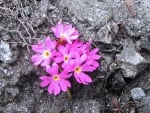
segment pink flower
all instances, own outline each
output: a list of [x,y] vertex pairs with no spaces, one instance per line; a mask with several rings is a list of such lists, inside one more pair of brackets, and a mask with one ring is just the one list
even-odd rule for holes
[[72,64],[72,65],[69,66],[64,68],[65,69],[69,72],[73,72],[74,74],[74,76],[77,82],[80,83],[84,84],[88,84],[92,82],[92,79],[86,74],[83,72],[91,72],[95,69],[91,66],[87,64],[89,63],[86,63],[87,58],[85,54],[80,57],[77,57]]
[[54,57],[54,62],[57,63],[61,63],[62,61],[62,67],[64,67],[70,64],[69,63],[69,62],[76,57],[77,53],[77,51],[70,51],[70,49],[72,45],[67,43],[65,46],[60,45],[58,48],[58,51],[55,58]]
[[95,48],[91,50],[90,51],[91,47],[91,38],[88,43],[87,41],[86,45],[85,43],[86,48],[87,62],[88,64],[94,67],[95,67],[95,70],[99,65],[100,64],[96,61],[98,60],[102,57],[96,53],[100,50],[97,48]]
[[38,53],[36,53],[36,54],[31,57],[31,59],[35,66],[36,65],[40,65],[44,67],[44,66],[49,65],[51,60],[55,54],[55,50],[54,50],[56,45],[56,41],[52,41],[51,42],[50,37],[47,37],[44,42],[45,43],[40,42],[36,45],[32,45],[32,50]]
[[75,51],[79,53],[77,54],[80,54],[81,56],[81,54],[86,52],[86,47],[84,43],[78,40],[76,40],[71,44],[70,51]]
[[54,34],[56,37],[62,39],[60,40],[65,40],[69,43],[72,44],[72,40],[74,40],[78,38],[79,36],[78,32],[75,28],[75,27],[72,26],[72,24],[68,24],[68,25],[61,23],[63,22],[57,22],[59,23],[55,26],[51,28],[54,33]]
[[57,95],[58,94],[62,91],[61,90],[64,92],[66,92],[68,88],[72,87],[71,86],[70,82],[67,80],[65,80],[71,76],[69,75],[64,71],[63,71],[60,73],[58,72],[59,68],[57,64],[53,64],[52,67],[52,68],[49,66],[46,67],[46,70],[48,74],[51,74],[46,76],[45,75],[40,77],[40,78],[42,81],[40,85],[41,87],[45,87],[48,86],[48,92],[51,94]]
[[95,70],[99,65],[98,61],[95,60],[98,60],[102,57],[96,53],[100,50],[97,48],[92,49],[94,50],[89,51],[88,55],[87,53],[88,57],[87,55],[88,59],[87,57],[87,64],[88,62],[91,66],[95,67]]

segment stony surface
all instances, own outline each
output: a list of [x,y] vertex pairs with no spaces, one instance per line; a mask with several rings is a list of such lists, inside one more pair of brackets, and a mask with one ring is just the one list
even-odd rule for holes
[[144,90],[142,88],[139,87],[131,89],[130,93],[131,92],[132,99],[135,100],[140,100],[146,96]]
[[24,9],[24,13],[29,16],[29,14],[30,16],[32,12],[30,7],[28,6],[27,5]]
[[96,0],[87,1],[85,0],[80,1],[80,0],[73,1],[69,0],[67,1],[61,0],[60,2],[60,6],[64,7],[68,7],[70,12],[73,13],[76,18],[80,21],[85,21],[85,20],[89,22],[89,23],[93,25],[97,25],[101,22],[102,24],[106,24],[105,23],[108,17],[109,13],[109,9],[106,3],[104,2],[99,2]]
[[109,21],[111,22],[107,22],[109,23],[105,25],[99,30],[98,31],[96,34],[95,38],[93,38],[94,41],[98,41],[102,42],[106,44],[112,44],[113,38],[115,38],[115,34],[117,34],[119,29],[118,24],[116,22],[112,21]]
[[141,103],[141,107],[138,108],[138,113],[149,113],[150,111],[150,96],[148,96],[144,98],[143,99]]
[[5,75],[5,76],[9,77],[13,76],[14,72],[14,69],[13,71],[11,67],[7,68],[1,67],[0,71],[1,69],[2,71]]
[[74,102],[73,107],[72,105],[73,109],[72,107],[73,111],[71,112],[76,113],[84,113],[82,112],[87,113],[100,113],[102,111],[103,107],[103,105],[101,105],[101,103],[95,100],[86,100],[88,101],[82,100],[84,101],[76,100],[78,101]]
[[[4,41],[0,41],[0,47],[4,49],[2,52],[0,48],[0,111],[2,113],[84,113],[106,113],[119,112],[121,111],[125,113],[149,113],[149,98],[150,92],[149,88],[150,84],[149,67],[148,61],[150,61],[149,54],[149,38],[150,24],[150,9],[149,11],[150,4],[150,0],[131,0],[133,7],[137,13],[137,15],[133,17],[126,5],[125,0],[80,0],[29,0],[22,1],[20,0],[15,0],[6,2],[2,0],[0,2],[0,38]],[[78,84],[74,84],[71,89],[72,99],[69,99],[66,93],[62,93],[57,96],[49,95],[46,90],[39,87],[40,82],[39,79],[39,75],[43,74],[44,68],[43,70],[38,67],[35,67],[31,64],[30,59],[32,53],[30,49],[30,44],[34,43],[48,35],[54,38],[52,33],[49,28],[57,22],[61,20],[67,23],[73,23],[79,30],[83,40],[93,39],[93,46],[100,48],[100,53],[102,56],[100,67],[93,73],[89,73],[94,81],[89,85],[85,86]],[[140,105],[136,103],[138,101],[133,101],[130,91],[137,87],[143,88],[146,97],[139,101]],[[5,56],[9,56],[9,60],[13,60],[10,62],[5,62],[6,59],[2,53],[5,50]],[[18,51],[17,60],[12,59],[16,51]],[[135,43],[139,43],[139,47],[135,49]],[[71,81],[74,83],[74,80]]]
[[32,15],[34,19],[33,18],[35,25],[36,26],[41,25],[43,23],[47,16],[47,13],[49,2],[48,0],[42,0],[41,3],[40,1],[36,10],[34,10],[34,13]]
[[[106,24],[107,21],[109,21],[109,19],[113,17],[115,21],[122,22],[125,26],[129,26],[130,30],[131,30],[135,33],[133,34],[139,35],[146,33],[148,33],[150,30],[149,22],[150,18],[150,12],[149,10],[150,4],[149,0],[142,1],[140,0],[136,0],[132,1],[132,4],[137,13],[137,15],[133,18],[129,11],[128,12],[128,8],[127,8],[124,0],[113,0],[115,1],[109,0],[102,1],[94,0],[89,1],[83,0],[82,1],[78,0],[74,1],[70,0],[64,1],[66,0],[61,0],[60,3],[60,7],[68,7],[69,11],[69,12],[73,13],[74,16],[77,20],[82,21],[86,21],[92,25],[93,26],[98,25],[102,26]],[[83,28],[86,29],[86,27]],[[130,33],[132,32],[128,32]]]
[[125,72],[124,77],[129,78],[134,78],[140,73],[147,67],[146,59],[137,52],[136,53],[135,47],[132,41],[126,42],[125,40],[124,47],[123,51],[119,54],[118,53],[117,58],[118,64],[119,62],[121,66],[119,66],[123,69],[124,69]]
[[150,51],[150,34],[148,34],[144,36],[140,39],[140,47],[148,51],[149,53]]
[[[13,55],[14,55],[8,43],[1,40],[0,43],[0,58],[1,62],[7,63],[11,63],[15,61],[16,60],[15,56],[13,59]],[[15,59],[14,60],[14,58],[15,58]]]
[[116,92],[119,94],[126,84],[126,83],[123,77],[123,73],[122,70],[117,69],[111,73],[109,78],[108,79],[107,87],[108,91],[113,92],[111,93]]

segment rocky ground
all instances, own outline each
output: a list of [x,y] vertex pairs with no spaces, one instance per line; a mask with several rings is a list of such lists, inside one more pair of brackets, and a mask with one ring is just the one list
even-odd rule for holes
[[[150,0],[69,0],[0,0],[0,113],[150,113],[150,32]],[[87,86],[76,84],[74,84],[71,90],[72,95],[72,99],[68,98],[68,94],[64,93],[57,96],[49,95],[46,90],[39,88],[39,76],[42,72],[39,68],[35,67],[31,64],[30,58],[33,53],[30,48],[30,45],[47,36],[54,37],[50,30],[50,26],[54,25],[60,20],[71,23],[79,29],[81,34],[81,39],[86,40],[92,38],[96,46],[100,49],[100,54],[102,55],[101,66],[96,71],[91,74],[94,82]]]

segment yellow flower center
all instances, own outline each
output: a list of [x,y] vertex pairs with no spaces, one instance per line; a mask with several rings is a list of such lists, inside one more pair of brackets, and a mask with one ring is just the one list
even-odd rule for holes
[[81,71],[81,67],[77,66],[75,67],[75,71],[78,75]]
[[49,58],[51,55],[50,51],[46,50],[43,52],[43,57],[45,58]]
[[53,78],[54,82],[55,81],[61,80],[60,79],[59,75],[54,75]]
[[60,34],[60,38],[66,38],[66,34],[62,33]]
[[69,59],[69,56],[67,55],[64,56],[64,60],[66,63]]

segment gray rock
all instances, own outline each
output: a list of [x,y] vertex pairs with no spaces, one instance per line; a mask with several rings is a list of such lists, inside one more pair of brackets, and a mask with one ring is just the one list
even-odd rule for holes
[[150,52],[150,34],[147,34],[147,35],[141,38],[140,41],[140,47],[143,48],[149,52]]
[[[132,1],[132,4],[137,14],[133,19],[133,17],[129,11],[125,3],[125,1],[121,0],[107,0],[103,1],[93,0],[88,1],[86,0],[66,0],[61,0],[59,5],[61,6],[59,7],[68,7],[69,11],[69,12],[73,13],[76,19],[82,21],[88,21],[92,26],[99,25],[101,27],[106,24],[108,20],[112,17],[113,17],[115,21],[122,22],[125,26],[129,26],[129,28],[133,31],[128,33],[132,35],[134,34],[138,35],[142,34],[147,33],[150,31],[150,23],[149,25],[150,19],[150,1],[148,0],[136,0]],[[88,28],[84,26],[82,27],[87,30]],[[85,33],[84,31],[83,33]],[[90,34],[89,35],[90,37]]]
[[108,23],[100,29],[97,33],[97,35],[94,39],[95,41],[99,41],[107,44],[112,44],[113,37],[111,33],[113,32],[113,33],[117,34],[119,29],[118,24],[113,21],[112,21]]
[[124,44],[124,48],[122,52],[121,53],[117,55],[117,61],[121,68],[124,69],[124,77],[129,78],[134,78],[140,73],[145,70],[148,65],[146,62],[146,59],[143,57],[135,50],[133,42],[130,40],[128,43],[127,39]]
[[7,81],[7,80],[3,78],[3,74],[1,74],[0,79],[0,94],[1,92],[6,85],[7,85],[9,81]]
[[3,41],[0,41],[0,60],[5,63],[12,63],[13,62],[12,59],[13,54],[10,48],[9,44]]
[[56,7],[51,4],[48,4],[48,10],[50,11],[55,9]]
[[24,9],[24,13],[27,15],[29,15],[33,12],[31,12],[31,8],[28,6],[27,5]]
[[11,39],[11,36],[7,34],[2,36],[2,40],[6,41]]
[[[72,21],[76,24],[80,31],[83,35],[84,37],[93,38],[95,37],[95,33],[91,32],[89,29],[89,27],[94,26],[98,26],[102,27],[106,22],[109,17],[108,18],[109,14],[109,11],[106,3],[102,2],[98,2],[97,0],[89,0],[91,1],[84,0],[80,1],[82,0],[73,0],[75,1],[69,0],[62,0],[59,2],[59,6],[60,10],[65,9],[63,8],[67,7],[69,12],[75,16],[72,16]],[[78,24],[79,23],[81,24]]]
[[17,108],[16,104],[12,103],[11,103],[7,105],[5,109],[5,112],[8,113],[17,113],[16,106]]
[[42,0],[40,3],[39,8],[40,14],[41,12],[41,17],[46,18],[47,16],[47,12],[49,4],[49,0]]
[[49,0],[42,0],[39,4],[37,11],[36,9],[32,16],[34,18],[33,22],[34,21],[36,25],[38,25],[42,24],[47,17],[47,13],[49,5]]
[[12,63],[17,59],[18,53],[17,51],[12,51],[9,44],[1,40],[0,43],[0,60],[4,63]]
[[19,92],[18,88],[12,87],[14,88],[6,88],[5,92],[7,96],[8,93],[8,95],[13,97],[14,98]]
[[15,103],[11,103],[7,105],[4,110],[5,113],[30,113],[30,111],[25,107],[27,106],[20,106]]
[[4,3],[4,0],[0,0],[0,4]]
[[60,6],[64,7],[68,7],[70,12],[74,13],[75,17],[79,19],[77,20],[86,20],[90,22],[90,24],[95,25],[99,24],[101,22],[104,24],[106,21],[109,13],[108,9],[107,4],[103,2],[99,2],[96,0],[89,0],[91,1],[84,0],[80,1],[82,0],[73,0],[75,1],[69,0],[61,0],[60,2]]
[[111,92],[115,92],[119,94],[124,87],[125,87],[126,83],[123,77],[123,75],[122,71],[123,70],[117,69],[112,72],[111,73],[109,77],[108,76],[107,85],[106,86],[109,91]]
[[2,70],[4,74],[8,77],[11,77],[14,73],[14,71],[10,68],[6,69],[8,68],[5,68]]
[[137,100],[137,101],[142,99],[142,98],[146,96],[144,90],[142,88],[139,87],[131,89],[131,98],[132,96],[133,100]]
[[[14,87],[13,86],[17,83],[13,81],[15,81],[18,80],[16,76],[18,76],[18,73],[16,73],[12,72],[14,73],[13,75],[12,73],[8,71],[7,73],[6,71],[6,74],[10,74],[12,75],[5,75],[3,71],[4,71],[2,67],[0,67],[0,96],[3,98],[0,98],[0,104],[5,104],[13,100],[15,96],[19,93],[18,88]],[[11,85],[11,89],[10,87]]]
[[113,0],[115,1],[107,0],[110,1],[111,6],[114,18],[117,21],[122,21],[125,26],[129,26],[134,33],[138,35],[145,33],[150,31],[150,26],[148,24],[150,21],[150,15],[149,11],[150,13],[149,7],[150,9],[150,1],[148,0],[142,0],[144,1],[139,0],[135,0],[131,1],[133,6],[133,7],[137,13],[137,14],[133,19],[133,17],[126,6],[125,2],[121,0]]
[[147,68],[148,64],[142,63],[135,66],[135,65],[128,64],[124,63],[122,63],[121,66],[122,70],[123,68],[124,73],[125,74],[123,74],[125,78],[132,78],[133,79],[134,78],[142,72]]
[[138,65],[140,63],[145,61],[145,60],[140,54],[136,52],[134,48],[130,47],[125,47],[127,48],[124,48],[122,52],[120,52],[122,53],[117,56],[118,60],[126,63],[134,65]]
[[110,65],[113,61],[113,60],[112,56],[108,55],[104,55],[106,54],[102,55],[108,65]]
[[148,97],[143,98],[141,104],[141,105],[137,110],[138,113],[150,113],[150,96],[146,96]]
[[75,101],[72,107],[72,112],[75,113],[100,113],[100,111],[101,111],[103,107],[101,103],[95,100],[82,100],[84,101],[78,100],[76,103]]

